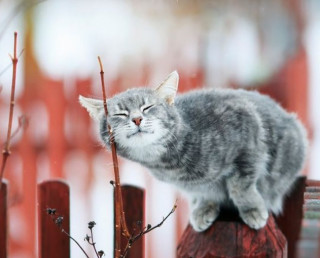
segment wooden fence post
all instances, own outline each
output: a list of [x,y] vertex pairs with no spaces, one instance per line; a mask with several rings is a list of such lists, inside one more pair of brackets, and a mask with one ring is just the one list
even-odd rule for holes
[[60,180],[49,180],[38,185],[38,199],[39,205],[38,214],[39,236],[39,258],[70,258],[70,240],[52,220],[52,217],[47,214],[47,208],[55,208],[57,215],[63,217],[62,227],[66,232],[70,233],[70,229],[69,186]]
[[177,257],[182,258],[211,258],[215,257],[218,258],[226,257],[230,258],[234,257],[251,258],[262,258],[266,257],[283,258],[287,258],[287,242],[284,236],[278,228],[274,220],[273,216],[269,216],[267,225],[258,231],[250,228],[238,219],[235,218],[230,221],[226,221],[218,219],[211,227],[209,230],[201,233],[195,232],[189,224],[183,235],[177,250]]
[[[131,234],[139,234],[139,222],[141,222],[141,227],[145,226],[144,225],[144,191],[140,188],[128,185],[123,185],[122,188],[123,207],[124,209],[126,220],[128,228]],[[128,253],[126,257],[129,258],[144,258],[144,247],[143,236],[133,244]],[[128,241],[123,235],[121,241],[121,255],[125,248]]]
[[7,230],[8,212],[8,184],[7,184],[4,179],[1,183],[0,198],[0,258],[6,258],[8,255],[8,234]]
[[[273,217],[269,218],[267,226],[259,231],[251,230],[233,215],[227,214],[222,214],[209,230],[203,233],[195,233],[190,226],[186,230],[178,247],[178,257],[267,257],[288,257],[292,258],[297,257],[296,249],[301,230],[301,224],[303,216],[303,210],[304,196],[309,196],[305,194],[306,177],[299,177],[296,181],[294,186],[290,194],[286,199],[284,205],[284,210],[283,214],[277,217],[275,222]],[[288,252],[285,251],[288,244]],[[229,215],[228,221],[225,221]],[[314,194],[308,195],[315,196]]]
[[293,258],[297,257],[296,254],[296,246],[300,236],[301,228],[301,224],[303,217],[303,210],[304,196],[306,181],[306,177],[302,176],[297,179],[291,192],[286,198],[284,202],[284,206],[283,213],[276,217],[276,222],[279,227],[281,231],[285,236],[288,242],[288,257]]

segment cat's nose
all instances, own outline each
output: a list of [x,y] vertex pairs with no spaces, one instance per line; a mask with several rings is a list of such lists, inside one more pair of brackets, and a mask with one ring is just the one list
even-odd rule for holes
[[142,117],[135,117],[137,118],[133,118],[132,120],[138,127],[141,123],[142,119]]

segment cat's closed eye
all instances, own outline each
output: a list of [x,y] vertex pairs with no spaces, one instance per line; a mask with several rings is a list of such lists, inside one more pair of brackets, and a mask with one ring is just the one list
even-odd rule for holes
[[128,113],[126,112],[121,112],[113,114],[113,116],[120,117],[124,117],[122,118],[128,117]]
[[152,104],[150,105],[149,105],[141,107],[142,111],[142,112],[146,112],[147,111],[156,105]]

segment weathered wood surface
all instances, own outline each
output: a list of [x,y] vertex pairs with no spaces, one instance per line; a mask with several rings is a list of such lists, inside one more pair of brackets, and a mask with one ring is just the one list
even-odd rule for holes
[[[122,188],[123,208],[124,208],[127,225],[129,230],[131,234],[139,234],[140,228],[144,226],[144,190],[140,189],[140,188],[128,185],[123,185]],[[133,244],[128,253],[126,257],[129,258],[144,258],[144,242],[142,237]],[[128,242],[126,237],[122,236],[121,241],[121,254],[122,254]]]
[[250,228],[238,219],[236,217],[231,221],[227,221],[219,219],[206,231],[201,233],[195,232],[189,224],[183,235],[177,250],[177,257],[182,258],[194,258],[229,257],[241,257],[260,258],[264,257],[283,258],[287,257],[287,242],[284,236],[279,229],[276,224],[273,216],[269,216],[267,225],[263,228],[257,231]]
[[278,226],[282,232],[285,236],[288,242],[288,257],[293,258],[297,257],[296,254],[296,246],[299,239],[302,225],[301,224],[303,217],[303,212],[304,194],[306,186],[306,177],[299,177],[296,181],[293,187],[291,193],[287,197],[284,202],[283,213],[276,217],[276,222]]
[[8,230],[7,224],[8,218],[8,187],[7,183],[3,180],[3,182],[0,182],[1,184],[0,197],[0,258],[6,258],[8,255],[8,239],[7,234],[8,234],[7,230]]
[[70,240],[52,220],[52,217],[47,214],[47,209],[52,208],[56,209],[57,215],[63,217],[62,228],[70,234],[70,215],[69,186],[63,182],[58,180],[49,180],[51,181],[46,181],[38,185],[38,197],[39,207],[38,214],[39,236],[39,258],[70,258]]

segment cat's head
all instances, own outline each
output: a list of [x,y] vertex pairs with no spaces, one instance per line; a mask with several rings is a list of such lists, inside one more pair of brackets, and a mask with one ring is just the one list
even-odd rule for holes
[[92,118],[96,120],[100,123],[100,133],[104,142],[108,145],[107,121],[111,128],[115,141],[119,147],[126,148],[144,147],[159,143],[165,138],[172,134],[172,130],[178,122],[174,102],[178,87],[179,77],[178,73],[174,70],[156,89],[136,88],[125,91],[107,100],[108,116],[106,120],[106,118],[102,100],[100,100],[79,96],[79,100],[82,106],[86,108]]

